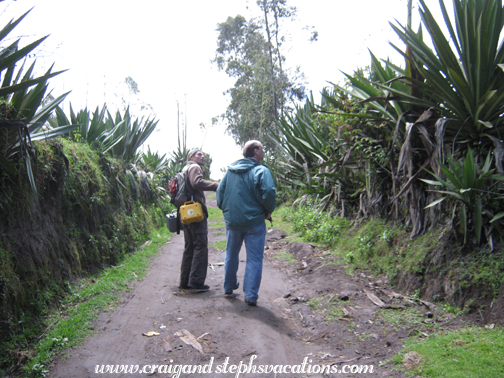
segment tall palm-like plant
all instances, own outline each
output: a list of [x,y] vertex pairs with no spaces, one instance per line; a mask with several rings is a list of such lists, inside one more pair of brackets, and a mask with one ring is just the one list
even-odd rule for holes
[[[504,131],[502,116],[504,109],[504,74],[499,66],[504,62],[504,44],[499,43],[504,21],[504,12],[501,0],[453,0],[455,25],[450,19],[443,1],[439,2],[449,36],[444,35],[440,26],[423,0],[419,0],[421,5],[420,14],[423,24],[427,30],[434,46],[434,51],[422,40],[422,33],[416,33],[407,27],[392,25],[397,34],[412,51],[414,60],[400,49],[396,48],[416,69],[424,80],[410,80],[410,84],[421,89],[421,100],[425,102],[427,107],[431,107],[437,110],[446,121],[441,129],[447,138],[456,142],[473,145],[483,143],[487,148],[492,145],[500,145],[499,140]],[[394,91],[396,95],[404,97],[404,91]]]
[[[504,46],[499,40],[503,28],[504,12],[501,0],[453,0],[454,25],[450,19],[443,0],[439,2],[449,37],[444,35],[441,28],[426,5],[424,0],[420,0],[420,16],[434,47],[432,50],[423,40],[423,32],[415,33],[408,27],[391,25],[407,46],[406,52],[399,50],[418,75],[414,77],[408,77],[404,79],[413,89],[416,96],[426,103],[424,112],[414,124],[422,127],[417,134],[426,142],[427,159],[420,169],[416,165],[417,177],[423,167],[430,165],[435,174],[448,174],[437,162],[444,163],[446,155],[451,155],[456,160],[461,158],[468,147],[474,150],[474,159],[466,157],[464,166],[473,162],[476,166],[493,149],[495,155],[494,164],[499,173],[503,173],[502,159],[504,154],[501,138],[504,132],[502,117],[504,109],[504,94],[502,90],[504,83],[504,74],[500,67],[504,60]],[[484,206],[465,206],[461,208],[460,219],[464,219],[464,209],[468,209],[476,220],[481,218],[481,210]],[[407,100],[409,94],[402,91],[393,91],[394,95]],[[475,230],[479,243],[481,226],[476,223]],[[405,142],[402,151],[407,151]],[[449,168],[456,169],[453,163]],[[453,171],[452,176],[457,174]]]
[[[412,236],[422,232],[426,223],[421,220],[423,216],[421,205],[417,199],[419,190],[414,184],[418,171],[414,167],[430,162],[433,153],[432,142],[425,129],[423,112],[430,107],[429,103],[420,97],[416,97],[416,92],[408,85],[412,80],[405,80],[415,73],[410,69],[404,70],[388,61],[382,63],[371,52],[371,72],[368,76],[361,70],[352,75],[345,74],[348,81],[347,86],[334,85],[336,89],[356,100],[367,108],[359,113],[352,113],[340,110],[340,99],[327,92],[323,94],[326,105],[322,108],[326,112],[346,117],[355,117],[375,124],[380,136],[376,135],[368,135],[378,140],[381,147],[387,154],[386,166],[380,166],[375,169],[385,169],[390,172],[391,187],[389,216],[395,214],[394,218],[408,217],[408,222],[413,224]],[[413,199],[410,204],[402,205],[399,200],[401,196]],[[396,155],[397,145],[402,142],[402,150],[400,156]],[[372,202],[368,200],[368,210],[371,210],[370,206]],[[363,134],[373,130],[368,128],[365,133],[362,129]],[[409,210],[410,216],[405,215]]]
[[67,137],[73,141],[86,143],[98,149],[101,153],[105,153],[109,150],[125,136],[113,134],[119,125],[115,125],[106,119],[107,111],[106,105],[100,110],[99,106],[92,114],[87,108],[83,109],[75,113],[70,103],[70,118],[68,118],[62,109],[58,106],[55,111],[55,115],[48,120],[49,124],[54,127],[58,127],[62,125],[73,125],[75,128]]
[[[440,162],[440,167],[446,178],[446,180],[431,172],[436,180],[430,180],[422,179],[425,183],[444,189],[435,191],[441,194],[441,198],[428,205],[428,207],[434,206],[448,198],[460,203],[459,220],[460,228],[464,237],[464,245],[467,241],[469,220],[468,219],[468,214],[472,214],[473,222],[472,222],[478,245],[480,243],[482,231],[485,225],[484,213],[486,217],[486,224],[489,224],[494,217],[494,210],[487,205],[494,204],[502,198],[502,190],[504,179],[504,175],[500,175],[494,174],[494,169],[490,169],[491,163],[491,154],[488,155],[483,166],[480,168],[474,160],[473,154],[470,148],[463,162],[458,163],[450,157],[448,158],[449,168]],[[487,234],[490,236],[491,227],[496,227],[501,235],[501,225],[499,221],[489,226]]]
[[[35,151],[31,146],[32,141],[47,139],[70,132],[75,127],[66,125],[56,128],[46,127],[46,122],[54,109],[63,101],[68,93],[61,96],[43,105],[48,85],[46,81],[64,71],[52,72],[52,67],[42,76],[34,77],[35,61],[24,71],[24,64],[29,54],[43,42],[46,36],[22,48],[19,48],[19,39],[8,46],[0,49],[0,74],[1,78],[0,97],[0,166],[2,174],[11,175],[21,172],[19,163],[24,163],[28,178],[37,202],[38,198],[31,160]],[[9,34],[24,18],[29,11],[14,21],[10,21],[0,32],[0,43],[2,43]],[[16,65],[23,62],[18,69]]]
[[[407,47],[403,50],[394,46],[405,57],[407,69],[402,69],[386,61],[384,66],[372,55],[373,78],[349,77],[350,89],[340,88],[367,105],[370,111],[357,116],[384,123],[388,132],[384,137],[390,141],[389,148],[393,186],[390,214],[395,210],[397,216],[403,215],[413,226],[412,237],[422,231],[429,223],[434,226],[441,213],[430,207],[426,212],[423,207],[434,200],[434,193],[427,195],[425,186],[418,179],[425,176],[424,168],[429,168],[437,174],[442,174],[439,162],[443,164],[448,153],[456,160],[463,156],[468,147],[473,148],[475,164],[483,159],[492,148],[496,156],[494,163],[498,172],[503,173],[504,148],[500,140],[504,132],[502,117],[504,113],[503,73],[504,45],[498,42],[503,28],[504,14],[501,0],[454,0],[454,24],[450,19],[443,0],[439,2],[449,37],[443,35],[443,29],[431,13],[424,0],[420,0],[420,11],[423,27],[416,32],[409,26],[391,25]],[[432,40],[432,49],[423,39],[428,37]],[[399,155],[395,154],[396,148],[400,148]]]
[[286,115],[277,122],[278,133],[271,129],[273,139],[282,153],[277,156],[277,161],[272,166],[273,170],[282,175],[284,180],[290,180],[305,188],[310,187],[311,183],[310,169],[314,166],[320,163],[326,162],[329,158],[326,153],[328,149],[328,143],[318,129],[312,116],[314,113],[315,108],[312,98],[307,100],[304,107],[297,107],[294,115]]
[[112,156],[120,158],[125,162],[133,162],[138,158],[137,153],[138,150],[147,139],[154,131],[159,121],[154,119],[147,118],[146,120],[142,119],[133,119],[130,114],[129,108],[127,108],[123,116],[118,110],[113,118],[109,112],[106,122],[108,130],[117,142],[109,150]]
[[76,114],[70,104],[70,118],[67,117],[62,109],[57,107],[55,116],[48,121],[52,126],[57,127],[66,124],[74,125],[75,129],[68,137],[76,141],[84,142],[96,147],[103,153],[108,153],[114,157],[119,158],[126,163],[134,163],[139,157],[138,150],[156,128],[158,121],[153,119],[133,119],[128,108],[123,116],[118,110],[114,118],[104,105],[101,111],[98,106],[92,116],[87,108],[80,111]]
[[[361,150],[364,144],[357,145],[356,141],[359,137],[354,130],[350,130],[349,136],[341,136],[341,129],[330,120],[325,118],[329,112],[326,103],[323,113],[319,111],[312,98],[306,101],[305,107],[298,107],[293,115],[287,115],[278,122],[279,133],[273,133],[280,152],[268,162],[277,179],[280,183],[280,187],[289,187],[295,191],[302,190],[308,196],[316,195],[320,200],[321,210],[331,206],[334,212],[344,217],[346,209],[351,209],[350,213],[368,213],[361,203],[370,201],[373,191],[370,178],[366,173],[371,169],[366,153],[354,153]],[[324,99],[337,97],[339,95],[324,93]],[[341,107],[341,100],[334,100],[335,105]]]
[[146,152],[141,154],[139,158],[136,163],[136,165],[141,166],[143,170],[147,172],[158,173],[163,173],[166,169],[168,165],[168,162],[166,158],[166,154],[160,155],[156,152],[153,153],[150,149],[150,145]]

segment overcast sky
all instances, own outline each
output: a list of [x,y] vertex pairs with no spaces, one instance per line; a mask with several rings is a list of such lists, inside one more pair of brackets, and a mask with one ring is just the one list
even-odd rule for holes
[[[223,94],[234,82],[210,63],[215,54],[218,23],[225,22],[228,16],[244,15],[247,19],[259,12],[254,0],[145,0],[141,1],[121,0],[7,0],[0,3],[0,27],[33,7],[32,11],[9,37],[22,36],[20,45],[24,46],[40,37],[51,34],[38,53],[37,67],[40,71],[48,69],[53,62],[56,70],[69,70],[50,81],[55,98],[66,91],[72,91],[63,105],[64,110],[68,111],[70,101],[75,111],[86,107],[91,110],[106,103],[114,114],[121,97],[126,97],[124,79],[129,76],[135,80],[140,91],[135,101],[151,105],[159,122],[157,130],[147,142],[151,150],[168,155],[177,147],[177,104],[189,126],[188,147],[201,147],[213,157],[212,178],[221,178],[220,169],[241,157],[241,150],[224,131],[226,125],[211,126],[211,119],[225,112],[228,100]],[[330,82],[338,82],[343,79],[340,70],[349,73],[370,63],[368,48],[380,58],[391,58],[395,63],[403,66],[402,60],[389,45],[389,41],[398,42],[388,23],[396,19],[404,24],[407,13],[407,0],[289,0],[289,4],[298,7],[298,20],[289,24],[289,33],[292,40],[291,46],[284,51],[289,67],[300,66],[308,82],[307,89],[312,90],[317,102],[320,98],[319,91]],[[308,43],[309,34],[301,29],[305,26],[312,26],[320,33],[318,42]],[[437,10],[438,0],[427,0],[427,4]],[[199,127],[202,122],[208,128],[202,131]],[[414,15],[419,14],[415,5]]]

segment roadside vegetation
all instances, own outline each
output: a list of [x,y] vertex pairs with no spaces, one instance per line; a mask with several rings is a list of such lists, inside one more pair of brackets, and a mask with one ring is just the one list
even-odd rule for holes
[[[288,233],[294,233],[303,241],[321,245],[329,249],[336,262],[348,264],[350,272],[365,270],[373,275],[383,277],[393,286],[408,290],[410,295],[420,297],[430,285],[426,275],[445,276],[447,285],[454,287],[454,291],[431,299],[447,306],[468,311],[484,310],[487,305],[497,299],[504,277],[503,248],[491,252],[483,247],[469,254],[459,255],[460,246],[446,246],[446,230],[441,229],[413,240],[409,238],[408,231],[401,227],[389,227],[380,219],[365,221],[357,225],[335,218],[327,217],[325,213],[310,206],[283,206],[276,213],[284,220],[276,226]],[[458,259],[450,261],[442,261],[437,265],[431,265],[430,261],[432,257],[452,253],[457,254]],[[332,230],[332,238],[320,237],[317,230],[323,233]],[[313,219],[318,219],[316,227],[312,227]],[[476,294],[476,298],[471,298],[469,293]],[[474,293],[476,288],[481,289]]]
[[[330,250],[332,258],[328,263],[345,264],[349,274],[366,273],[390,283],[396,290],[400,289],[413,300],[420,299],[429,286],[426,271],[429,262],[434,255],[447,253],[449,249],[442,239],[447,230],[441,229],[411,240],[405,227],[389,227],[380,219],[366,220],[356,223],[330,217],[324,212],[308,204],[281,207],[274,213],[282,219],[275,226],[294,237],[289,239],[318,244]],[[456,332],[439,332],[434,322],[427,322],[413,307],[401,310],[378,310],[377,319],[398,329],[411,328],[403,349],[391,361],[397,370],[403,370],[408,376],[433,377],[451,377],[470,376],[479,377],[500,376],[504,371],[504,364],[498,356],[504,352],[502,328],[493,324],[484,327],[467,326]],[[446,276],[444,284],[457,289],[450,295],[440,296],[432,299],[438,308],[449,317],[486,313],[497,299],[504,277],[504,252],[501,248],[492,252],[482,247],[469,254],[460,255],[456,247],[456,260],[442,262],[431,267],[433,277]],[[344,314],[342,307],[349,304],[330,296],[311,298],[308,303],[314,310],[322,314],[325,321],[338,321]],[[488,358],[479,359],[491,350],[491,363],[487,364]],[[326,239],[322,236],[330,229],[334,237]],[[285,261],[296,260],[293,256],[279,256]]]
[[[300,71],[288,71],[283,53],[284,28],[297,11],[280,0],[257,1],[262,16],[249,20],[237,15],[218,25],[219,35],[214,63],[236,81],[224,119],[238,145],[250,139],[262,139],[268,154],[265,160],[275,177],[279,203],[289,204],[274,214],[274,224],[304,240],[329,247],[335,263],[347,263],[350,273],[365,270],[384,277],[400,291],[435,302],[454,314],[474,314],[503,325],[502,314],[495,314],[495,308],[504,308],[504,252],[502,241],[504,222],[504,122],[504,45],[499,43],[504,23],[502,0],[453,0],[454,14],[449,15],[443,0],[439,2],[444,19],[436,20],[423,0],[418,1],[422,25],[411,25],[411,17],[390,24],[404,45],[394,46],[404,59],[403,64],[382,59],[370,53],[370,65],[346,74],[346,81],[323,88],[320,103],[303,93]],[[113,304],[125,284],[104,291],[103,297],[91,293],[86,280],[104,272],[113,277],[117,269],[138,254],[138,248],[165,224],[165,215],[172,210],[167,192],[169,179],[186,164],[186,133],[178,123],[178,149],[168,156],[141,149],[159,122],[152,117],[137,119],[127,108],[115,111],[106,107],[64,111],[65,93],[55,98],[46,93],[49,79],[64,72],[48,72],[38,76],[30,58],[45,37],[20,48],[19,41],[8,43],[6,38],[27,14],[8,23],[0,32],[0,208],[0,373],[24,372],[42,377],[52,352],[80,338],[61,328],[72,317],[71,304],[79,297],[91,298],[81,304],[94,302],[90,314]],[[422,339],[412,334],[396,362],[405,360],[409,351],[418,353],[423,362],[411,374],[438,376],[470,368],[464,364],[487,349],[502,355],[502,329],[498,326],[490,329],[468,328],[456,333]],[[310,304],[331,319],[339,318],[338,302],[314,299]],[[502,364],[488,363],[489,369],[487,376],[502,376]],[[204,176],[209,179],[211,158],[207,155]],[[414,3],[409,0],[407,12],[411,15]],[[219,212],[210,214],[212,220],[220,218]],[[209,229],[225,225],[220,220]],[[132,279],[128,272],[120,281]],[[87,326],[92,317],[81,320]]]
[[449,332],[432,335],[427,338],[421,338],[417,337],[408,339],[404,350],[393,359],[398,364],[403,364],[405,360],[410,361],[419,360],[420,364],[413,364],[411,370],[407,371],[408,376],[433,377],[446,377],[455,378],[463,376],[470,377],[501,377],[504,372],[504,364],[502,360],[502,353],[504,349],[504,336],[502,328],[493,329],[476,327],[466,327],[457,332]]
[[[50,363],[58,351],[79,345],[85,338],[94,332],[93,322],[101,312],[111,312],[121,300],[121,294],[130,291],[132,281],[142,280],[152,262],[151,257],[155,256],[160,248],[171,236],[165,225],[157,229],[153,230],[148,240],[135,251],[123,259],[119,265],[106,268],[98,273],[79,280],[72,284],[68,283],[68,292],[60,301],[58,308],[50,310],[46,314],[44,324],[48,326],[42,330],[39,324],[24,324],[24,334],[16,337],[25,339],[32,334],[38,341],[33,350],[24,353],[19,351],[17,355],[11,356],[12,360],[20,365],[17,367],[23,370],[23,375],[30,377],[40,377],[47,376]],[[15,345],[18,341],[13,339],[10,344]],[[18,340],[24,342],[27,340]]]

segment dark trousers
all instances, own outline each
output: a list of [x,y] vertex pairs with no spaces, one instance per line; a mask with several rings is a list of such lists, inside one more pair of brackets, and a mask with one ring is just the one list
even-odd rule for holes
[[185,243],[185,247],[182,259],[180,281],[180,286],[185,287],[189,285],[195,287],[202,286],[206,279],[208,263],[208,232],[207,219],[205,219],[200,222],[191,223],[191,224],[183,226]]

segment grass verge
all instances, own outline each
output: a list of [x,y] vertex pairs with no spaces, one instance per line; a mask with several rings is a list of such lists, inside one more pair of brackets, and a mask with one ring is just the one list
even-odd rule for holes
[[[503,361],[504,349],[504,328],[489,329],[468,327],[456,332],[449,332],[432,335],[425,339],[421,339],[417,337],[412,337],[407,340],[406,348],[399,354],[395,356],[392,362],[409,367],[406,376],[433,377],[449,377],[453,378],[466,377],[504,377],[504,365]],[[414,359],[417,363],[410,363]]]
[[45,332],[29,354],[32,355],[23,369],[26,377],[46,377],[48,373],[48,366],[56,353],[64,349],[77,346],[88,336],[93,333],[93,322],[101,312],[112,311],[118,302],[119,295],[130,290],[129,281],[140,280],[144,277],[151,262],[150,258],[156,255],[161,245],[171,238],[171,234],[165,226],[150,234],[150,241],[135,253],[124,258],[120,265],[109,268],[94,276],[89,277],[70,287],[71,295],[64,299],[59,310],[48,314],[46,321],[47,327]]

